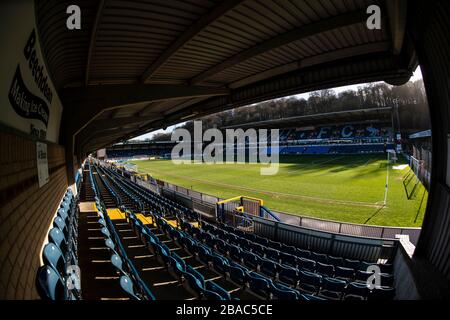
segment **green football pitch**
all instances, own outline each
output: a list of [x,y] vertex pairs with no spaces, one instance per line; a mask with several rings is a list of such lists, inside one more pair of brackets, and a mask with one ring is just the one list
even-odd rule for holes
[[[237,163],[229,164],[175,164],[169,160],[131,161],[138,166],[138,171],[148,173],[155,178],[174,184],[219,197],[226,198],[242,195],[260,198],[264,200],[266,206],[273,210],[299,215],[339,221],[373,225],[412,227],[421,227],[427,199],[427,193],[421,183],[416,184],[406,160],[400,159],[395,163],[388,163],[386,155],[309,155],[281,157],[278,174],[270,176],[259,175],[262,164]],[[388,181],[386,203],[384,203],[386,188],[386,181]],[[412,194],[409,198],[407,194]]]

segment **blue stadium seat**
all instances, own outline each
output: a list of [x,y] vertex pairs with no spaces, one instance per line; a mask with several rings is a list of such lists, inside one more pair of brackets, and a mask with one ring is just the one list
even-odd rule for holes
[[298,270],[294,268],[289,267],[285,265],[280,265],[279,268],[279,280],[283,282],[293,286],[296,287],[299,279]]
[[297,250],[296,247],[282,244],[282,249],[281,247],[280,251],[291,255],[295,255],[297,254]]
[[328,300],[328,299],[314,295],[308,294],[301,294],[301,296],[300,300],[307,301],[324,301]]
[[379,300],[386,301],[393,300],[395,297],[395,289],[391,287],[379,287],[381,288],[376,288],[371,291],[370,292],[368,296],[368,300]]
[[277,262],[281,261],[280,260],[280,252],[277,250],[268,248],[265,250],[266,258],[267,258]]
[[315,271],[315,265],[316,265],[315,261],[308,259],[302,258],[298,258],[297,260],[299,269],[302,269],[308,271]]
[[247,251],[243,251],[242,254],[243,258],[243,262],[245,265],[246,266],[252,269],[257,269],[259,260],[257,255],[251,252]]
[[209,290],[203,290],[202,292],[204,296],[207,300],[219,301],[226,300],[221,295],[216,292]]
[[311,257],[310,259],[323,264],[328,264],[328,256],[325,254],[318,253],[314,252],[311,253]]
[[205,233],[205,241],[204,241],[206,245],[207,245],[211,248],[214,248],[216,242],[215,241],[215,237],[212,235],[208,233]]
[[227,246],[226,242],[221,239],[217,239],[219,238],[215,239],[215,246],[218,251],[223,254],[227,254]]
[[369,290],[366,284],[364,284],[356,282],[350,282],[345,289],[344,299],[347,300],[365,300],[369,294]]
[[265,253],[265,249],[262,245],[254,243],[252,246],[252,252],[259,254],[261,256],[263,256]]
[[279,251],[282,250],[282,244],[279,242],[268,240],[268,247]]
[[363,261],[361,261],[360,265],[358,269],[358,270],[363,271],[367,271],[368,268],[374,266],[378,266],[376,265],[378,264],[369,262]]
[[217,255],[218,254],[213,254],[212,257],[212,264],[214,269],[221,274],[224,275],[228,272],[229,272],[229,267],[227,259],[225,257]]
[[251,251],[252,246],[252,242],[251,241],[244,238],[240,238],[240,240],[239,247],[244,250]]
[[187,237],[185,239],[186,250],[187,249],[191,255],[195,256],[197,252],[198,249],[198,245],[191,239]]
[[106,227],[102,227],[104,228],[101,228],[101,232],[105,237],[110,238],[111,236],[110,232],[109,231]]
[[344,258],[344,262],[343,266],[347,268],[350,268],[355,270],[359,270],[361,263],[359,260],[345,259]]
[[53,227],[49,232],[49,233],[48,237],[50,242],[54,243],[61,251],[64,254],[66,252],[67,246],[66,241],[62,232],[58,227]]
[[54,270],[51,266],[45,265],[39,268],[38,270],[36,282],[39,294],[40,294],[41,298],[49,300],[65,300],[65,287],[64,282],[58,272]]
[[331,278],[324,278],[322,281],[322,286],[320,291],[318,295],[327,299],[336,300],[341,300],[343,295],[344,290],[346,286],[346,282],[342,280]]
[[106,247],[112,251],[115,251],[115,246],[113,242],[110,238],[106,238],[108,239],[105,239],[105,243]]
[[126,273],[123,268],[123,261],[119,255],[115,253],[114,252],[111,256],[111,262],[115,268],[116,268],[119,273],[123,275],[126,274]]
[[212,258],[211,251],[202,245],[199,245],[197,250],[198,256],[200,261],[207,265],[212,261]]
[[57,215],[62,218],[65,223],[67,223],[67,222],[69,218],[68,210],[64,208],[60,208],[59,210],[58,208]]
[[133,284],[131,279],[126,275],[122,275],[120,278],[120,284],[121,288],[125,291],[130,298],[134,300],[141,300],[136,294],[134,290]]
[[245,233],[244,238],[253,242],[255,242],[256,238],[256,235],[252,233]]
[[286,253],[281,253],[280,256],[282,265],[283,264],[285,264],[295,268],[297,268],[298,264],[298,257],[294,255]]
[[259,274],[253,272],[249,272],[251,273],[248,273],[249,287],[253,292],[260,296],[264,298],[269,298],[271,284],[272,282],[270,279],[263,276]]
[[245,269],[235,264],[230,263],[229,268],[230,279],[237,284],[241,286],[243,286],[246,284],[247,280],[247,275]]
[[301,258],[307,259],[311,259],[311,251],[307,250],[305,250],[297,248],[296,253],[297,256]]
[[394,276],[390,274],[382,273],[380,274],[381,282],[381,286],[386,287],[393,287],[394,283]]
[[229,246],[228,244],[228,250],[230,257],[236,261],[241,262],[242,255],[242,251],[241,250],[238,246],[230,244]]
[[256,235],[256,237],[255,242],[267,248],[268,246],[269,240],[267,238],[261,237]]
[[316,270],[315,268],[316,273],[318,273],[324,276],[331,277],[333,277],[335,272],[334,267],[333,265],[326,264],[319,262],[317,262],[316,265]]
[[281,300],[295,300],[299,299],[300,294],[299,292],[288,287],[278,283],[270,282],[270,287],[269,289],[273,299],[274,298]]
[[322,278],[321,276],[311,272],[305,271],[300,271],[299,274],[299,287],[302,292],[313,294],[317,293],[319,291],[321,284]]
[[150,252],[154,255],[157,253],[157,248],[156,246],[158,242],[159,244],[159,240],[156,236],[150,235],[152,234],[143,233],[143,235],[144,241],[146,245]]
[[274,278],[275,278],[278,270],[278,263],[275,262],[271,260],[265,259],[263,257],[262,262],[262,263],[260,267],[260,271],[267,276]]
[[102,218],[101,217],[98,221],[98,223],[104,227],[107,227],[105,220]]
[[344,259],[341,257],[328,256],[328,263],[334,265],[335,267],[339,266],[342,267],[344,263]]
[[66,262],[64,257],[61,251],[56,245],[52,243],[49,243],[45,245],[43,252],[43,258],[44,264],[46,264],[52,267],[57,271],[58,271],[61,276],[65,275],[66,271],[65,269],[66,267]]
[[185,275],[186,271],[185,265],[183,265],[176,259],[172,256],[170,256],[168,257],[169,261],[169,271],[173,273],[178,279],[181,282]]
[[217,284],[212,281],[208,281],[207,283],[206,281],[206,290],[208,290],[216,293],[220,295],[223,300],[231,300],[231,296],[230,295],[227,291]]
[[63,233],[66,238],[67,236],[69,231],[65,222],[61,217],[57,216],[53,221],[53,225],[54,227],[58,227]]
[[393,265],[391,264],[386,263],[382,264],[378,264],[378,266],[379,266],[382,273],[387,274],[392,274],[393,270]]
[[184,276],[186,278],[189,288],[199,297],[203,296],[205,288],[205,284],[204,277],[197,271],[190,266],[188,265],[186,268],[186,272]]
[[355,276],[354,269],[347,268],[338,266],[336,267],[335,268],[335,277],[339,279],[348,280],[353,280]]
[[157,253],[157,258],[160,262],[166,266],[168,266],[169,262],[170,251],[164,243],[158,244],[158,243],[154,246],[156,246],[156,250],[158,254]]
[[368,272],[359,270],[357,270],[355,274],[355,279],[356,281],[366,283],[369,277],[373,274],[372,272]]

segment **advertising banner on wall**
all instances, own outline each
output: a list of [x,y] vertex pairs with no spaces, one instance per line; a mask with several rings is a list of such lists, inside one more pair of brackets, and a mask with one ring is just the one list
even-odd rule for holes
[[52,82],[42,54],[35,19],[34,1],[7,1],[1,4],[0,17],[0,34],[2,41],[2,50],[0,50],[0,69],[2,73],[0,79],[0,123],[47,141],[58,143],[59,129],[62,111],[62,106]]

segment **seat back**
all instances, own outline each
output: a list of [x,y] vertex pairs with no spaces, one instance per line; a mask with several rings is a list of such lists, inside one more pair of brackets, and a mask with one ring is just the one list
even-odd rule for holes
[[125,291],[130,298],[134,300],[141,300],[136,294],[134,290],[134,287],[132,281],[128,276],[124,275],[123,274],[120,278],[120,284],[121,288]]
[[52,243],[49,243],[45,245],[43,252],[43,258],[44,264],[50,265],[54,269],[62,275],[66,274],[65,273],[65,268],[66,262],[63,255],[61,251],[56,245]]
[[359,260],[345,259],[344,260],[343,266],[349,268],[357,270],[360,269],[361,262]]
[[300,294],[299,292],[288,287],[280,284],[276,284],[272,282],[271,284],[270,282],[270,291],[275,298],[282,300],[296,300],[298,299]]
[[57,216],[53,221],[53,226],[57,227],[61,230],[62,230],[65,235],[67,235],[67,227],[65,222],[61,217]]
[[229,268],[230,278],[237,283],[241,285],[244,285],[246,281],[247,277],[246,277],[244,269],[233,264],[230,264],[228,268]]
[[366,284],[364,284],[356,282],[351,282],[353,283],[349,283],[345,289],[345,294],[348,295],[354,295],[359,296],[363,298],[365,298],[368,296],[369,292],[369,290]]
[[382,287],[380,288],[376,288],[371,291],[368,296],[369,301],[370,300],[384,300],[382,301],[393,300],[395,297],[395,290],[394,288],[386,287]]
[[219,273],[224,274],[229,271],[229,266],[227,261],[226,258],[214,254],[213,256],[212,254],[212,262],[214,269],[216,269]]
[[298,265],[298,267],[301,269],[309,271],[314,271],[315,269],[315,265],[316,265],[315,261],[309,259],[303,258],[299,258],[297,259]]
[[115,246],[113,242],[110,238],[106,238],[108,239],[105,239],[105,243],[106,247],[113,251],[115,251]]
[[223,288],[217,284],[212,281],[208,281],[210,282],[206,282],[206,289],[214,292],[218,294],[225,300],[231,300],[231,297],[229,293]]
[[203,276],[196,270],[189,265],[187,265],[186,268],[186,272],[191,274],[196,278],[199,285],[202,289],[205,289],[205,281]]
[[322,262],[317,262],[316,265],[316,272],[317,272],[324,275],[331,276],[331,278],[334,274],[334,266],[328,264],[320,263]]
[[271,284],[272,286],[272,282],[271,280],[256,273],[252,272],[248,274],[250,289],[257,294],[258,294],[264,297],[267,297],[270,289]]
[[57,271],[55,271],[51,266],[45,265],[39,268],[36,281],[37,285],[38,291],[42,299],[51,300],[61,300],[65,299],[65,288],[64,283]]
[[119,255],[115,253],[114,252],[111,256],[111,262],[116,269],[122,274],[126,274],[124,270],[123,269],[123,262]]
[[111,236],[110,232],[109,231],[106,227],[102,227],[104,228],[101,228],[101,231],[104,236],[108,238],[112,237]]
[[335,266],[335,277],[339,278],[348,279],[353,279],[355,274],[354,273],[354,269],[337,266],[336,268]]
[[299,273],[299,277],[300,283],[305,283],[303,284],[311,285],[317,287],[321,285],[322,277],[316,274],[306,271],[300,271]]
[[66,241],[62,232],[58,227],[53,227],[49,232],[49,241],[53,243],[62,251],[66,249]]
[[279,268],[280,268],[279,273],[279,279],[284,282],[295,286],[298,280],[298,274],[297,269],[292,268],[284,265],[280,265]]
[[324,278],[322,283],[323,289],[334,292],[339,292],[337,293],[343,292],[346,286],[346,282],[342,280],[331,278]]

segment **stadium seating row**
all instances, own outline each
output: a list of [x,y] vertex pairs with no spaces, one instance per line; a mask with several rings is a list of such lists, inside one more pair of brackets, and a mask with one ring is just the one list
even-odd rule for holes
[[[366,271],[368,266],[373,266],[374,263],[329,256],[298,248],[283,245],[255,235],[234,229],[234,231],[249,238],[240,237],[232,233],[227,233],[229,238],[221,239],[217,239],[215,244],[209,238],[209,245],[219,248],[223,254],[228,254],[237,261],[245,261],[246,265],[262,271],[265,274],[274,278],[279,276],[284,277],[287,282],[295,283],[299,283],[300,271],[304,276],[306,272],[312,272],[319,277],[333,279],[342,284],[342,280],[345,286],[357,287],[364,283],[371,274]],[[393,284],[393,276],[389,274],[392,270],[392,265],[384,264],[380,264],[381,273],[382,288],[370,294],[374,297],[378,296],[381,298],[390,298],[394,295]],[[363,297],[369,296],[369,292],[365,289],[359,290]],[[198,236],[202,231],[196,228],[190,228],[195,233],[194,236]],[[240,248],[246,244],[249,246],[243,250]],[[285,275],[290,274],[290,281]],[[317,293],[317,286],[312,292]],[[251,239],[257,243],[250,243]],[[204,227],[209,225],[203,222]],[[223,225],[223,227],[233,228],[228,226]],[[229,243],[234,245],[229,248]],[[220,228],[213,227],[217,230]]]
[[[194,236],[200,241],[215,249],[222,254],[229,257],[236,262],[245,264],[246,267],[254,271],[262,273],[263,276],[274,282],[280,281],[282,285],[287,285],[304,293],[307,293],[329,299],[392,299],[395,292],[391,286],[392,276],[387,274],[382,274],[382,287],[374,290],[369,290],[367,286],[367,279],[373,273],[357,270],[355,275],[355,270],[349,268],[337,267],[337,275],[334,270],[334,266],[325,264],[302,258],[306,262],[310,263],[306,265],[296,266],[284,264],[279,261],[275,261],[266,256],[262,256],[257,252],[247,251],[245,245],[245,238],[243,242],[237,241],[230,244],[230,239],[224,240],[216,237],[208,232],[203,232],[195,228],[189,227],[183,222],[184,230]],[[242,247],[237,246],[238,242]]]
[[131,261],[128,257],[118,234],[106,211],[105,207],[100,203],[99,199],[96,199],[96,205],[98,209],[99,220],[98,223],[102,226],[101,230],[105,238],[105,244],[111,254],[111,263],[116,269],[120,276],[119,280],[121,288],[125,291],[130,298],[134,300],[155,300],[155,297],[141,278],[138,271]]
[[[174,271],[177,270],[180,272],[180,267],[183,273],[183,277],[179,277],[180,281],[188,287],[192,292],[196,294],[198,298],[217,298],[218,296],[216,291],[220,291],[222,294],[226,291],[212,281],[205,281],[200,273],[187,263],[175,253],[170,250],[152,231],[133,215],[133,219],[129,220],[134,230],[139,230],[138,235],[147,245],[153,255],[157,256],[162,265]],[[123,265],[121,261],[126,261],[125,265],[129,271],[121,278],[121,286],[129,295],[132,299],[139,299],[143,296],[132,289],[138,284],[138,288],[145,286],[146,297],[151,293],[139,277],[139,275],[132,263],[126,256],[126,252],[121,245],[119,245],[121,255],[119,258],[118,254],[113,254],[111,261],[115,265],[119,266],[118,270],[121,274],[125,272],[120,267]],[[195,279],[200,279],[205,286],[201,291],[196,285]],[[116,232],[112,231],[116,236],[116,242],[120,244],[120,239]],[[110,224],[113,231],[114,226]],[[96,204],[100,207],[102,204]],[[177,265],[174,264],[176,259]],[[151,295],[152,299],[155,296]],[[104,214],[106,218],[107,213]]]
[[48,237],[48,242],[44,247],[42,255],[44,265],[38,269],[36,281],[39,294],[44,299],[65,299],[70,300],[75,299],[79,299],[81,295],[81,291],[76,285],[76,266],[78,265],[77,244],[77,232],[78,208],[77,204],[78,200],[69,188],[61,203],[53,222],[53,227],[49,230]]
[[[151,212],[157,212],[166,218],[177,217],[183,218],[192,221],[197,221],[199,217],[196,212],[160,195],[154,193],[130,181],[125,179],[119,174],[113,170],[99,167],[98,168],[106,175],[114,181],[114,183],[121,186],[121,188],[126,189],[130,192],[131,196],[136,203],[143,203],[143,208],[142,213]],[[129,210],[133,211],[130,207],[124,206]]]
[[[197,233],[199,237],[205,237],[208,241],[208,233],[218,236],[225,242],[237,245],[239,247],[243,247],[252,252],[256,252],[277,262],[282,262],[287,265],[298,266],[303,264],[307,267],[310,265],[318,263],[335,267],[340,267],[343,269],[350,269],[354,272],[359,271],[367,271],[368,268],[375,265],[380,268],[380,272],[384,274],[392,274],[392,264],[378,264],[373,262],[356,260],[333,256],[283,244],[257,235],[253,233],[249,233],[225,224],[219,222],[217,226],[212,224],[202,221],[201,226],[203,230],[192,230]],[[190,228],[185,223],[183,227]],[[202,231],[208,232],[202,236]]]

